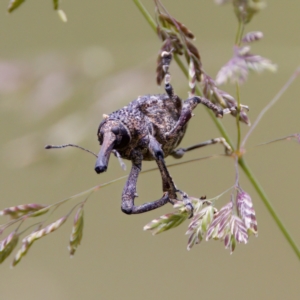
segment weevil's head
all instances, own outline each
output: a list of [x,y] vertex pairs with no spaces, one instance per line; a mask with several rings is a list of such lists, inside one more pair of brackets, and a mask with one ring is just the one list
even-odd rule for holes
[[95,166],[95,170],[98,174],[106,171],[107,169],[110,155],[113,149],[120,149],[126,147],[129,143],[131,138],[129,131],[125,125],[121,121],[107,118],[101,122],[97,133],[98,137],[101,147]]

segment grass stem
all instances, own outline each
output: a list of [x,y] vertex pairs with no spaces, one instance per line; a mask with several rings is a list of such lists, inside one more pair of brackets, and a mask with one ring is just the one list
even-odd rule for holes
[[[243,157],[238,160],[240,166],[257,192],[264,204],[270,214],[296,255],[300,260],[300,251],[295,242],[291,236],[275,211],[270,201],[267,197],[263,189],[247,165]],[[156,31],[156,25],[153,19],[139,0],[132,0],[136,5],[147,21],[154,31]],[[217,127],[222,136],[226,139],[228,143],[232,146],[232,142],[231,142],[227,133],[223,125],[214,115],[211,111],[208,111],[213,121]],[[179,66],[188,79],[188,71],[187,69],[179,58],[180,57],[175,57],[175,61],[179,64]],[[237,44],[241,39],[244,29],[244,25],[240,25],[236,37]],[[283,93],[279,93],[278,97],[272,100],[270,104],[273,105],[281,95]],[[198,87],[195,91],[200,95],[202,95]],[[299,70],[298,68],[296,74],[298,77]],[[243,142],[243,145],[248,136],[246,136]],[[254,128],[257,124],[253,124]],[[285,85],[283,89],[285,92]],[[265,109],[261,112],[264,113]]]

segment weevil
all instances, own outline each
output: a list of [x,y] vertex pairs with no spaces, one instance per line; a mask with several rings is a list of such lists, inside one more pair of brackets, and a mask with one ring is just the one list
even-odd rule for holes
[[[97,134],[101,147],[95,166],[95,170],[98,174],[107,171],[110,155],[113,152],[123,158],[131,161],[132,165],[130,173],[123,190],[121,208],[124,213],[129,214],[137,214],[146,212],[161,207],[167,203],[177,199],[177,193],[182,193],[185,204],[192,214],[193,208],[186,195],[176,187],[168,170],[164,159],[170,155],[176,158],[181,158],[185,152],[210,144],[219,143],[223,143],[227,152],[230,152],[230,147],[223,138],[213,139],[197,145],[187,148],[177,148],[185,135],[187,129],[188,123],[192,116],[192,111],[196,108],[198,104],[202,104],[213,111],[217,117],[221,117],[226,113],[230,113],[234,108],[230,110],[226,109],[222,109],[203,97],[195,96],[189,98],[183,101],[179,96],[174,93],[174,89],[170,83],[170,75],[168,71],[172,56],[172,53],[164,51],[162,55],[163,66],[165,73],[165,90],[166,94],[150,95],[141,96],[134,100],[124,107],[108,115],[104,115],[104,120],[100,123]],[[136,190],[137,180],[142,168],[142,160],[150,161],[155,160],[161,175],[162,181],[163,196],[160,199],[140,205],[135,205],[134,201],[137,196]]]

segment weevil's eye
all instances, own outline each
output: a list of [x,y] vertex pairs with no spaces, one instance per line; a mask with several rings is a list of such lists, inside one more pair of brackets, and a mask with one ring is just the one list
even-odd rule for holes
[[119,129],[120,128],[116,126],[112,128],[111,131],[116,135],[118,135],[120,131]]
[[102,145],[106,135],[106,137],[111,136],[112,139],[114,139],[114,148],[119,149],[120,149],[126,146],[130,141],[131,137],[130,138],[130,133],[126,126],[121,123],[120,121],[114,120],[105,120],[107,121],[101,123],[98,130],[98,137],[100,144],[101,145]]
[[116,142],[115,147],[116,149],[125,147],[130,141],[130,134],[127,128],[121,123],[119,123],[118,126],[113,127],[111,130],[116,136]]

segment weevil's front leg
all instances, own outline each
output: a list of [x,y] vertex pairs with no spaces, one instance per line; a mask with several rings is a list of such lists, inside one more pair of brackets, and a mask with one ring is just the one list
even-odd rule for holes
[[122,204],[121,208],[124,213],[129,214],[137,214],[142,213],[153,210],[162,206],[169,202],[169,197],[166,191],[161,199],[151,202],[146,203],[142,205],[136,206],[134,204],[134,200],[137,195],[136,192],[136,187],[138,176],[141,170],[141,166],[142,158],[141,154],[137,154],[135,158],[132,162],[132,166],[130,174],[123,190],[122,197]]
[[225,153],[228,155],[232,154],[232,149],[231,147],[223,137],[219,137],[221,138],[215,138],[186,148],[179,148],[174,150],[169,154],[172,156],[177,159],[182,158],[185,153],[192,150],[200,148],[205,146],[214,144],[219,143],[223,144],[223,145],[225,149]]
[[172,51],[170,52],[163,51],[161,55],[162,57],[162,67],[165,74],[164,77],[165,90],[170,99],[176,102],[180,102],[181,104],[181,99],[176,95],[172,86],[170,83],[171,81],[171,76],[169,73],[169,68],[172,58]]

